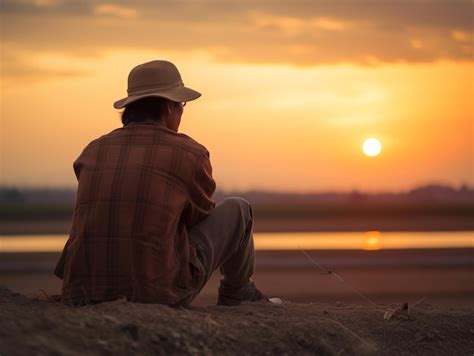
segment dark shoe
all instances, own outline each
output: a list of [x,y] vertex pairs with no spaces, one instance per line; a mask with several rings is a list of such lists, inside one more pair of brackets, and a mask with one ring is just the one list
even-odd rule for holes
[[256,288],[253,281],[252,281],[242,287],[238,288],[231,287],[227,286],[222,283],[219,288],[219,294],[218,298],[217,305],[234,306],[240,305],[243,301],[253,301],[251,302],[264,301],[269,302],[268,298]]

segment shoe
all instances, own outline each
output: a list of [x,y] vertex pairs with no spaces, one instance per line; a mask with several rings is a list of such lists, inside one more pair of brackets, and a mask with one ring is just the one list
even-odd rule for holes
[[227,286],[221,282],[219,289],[219,293],[217,303],[217,305],[232,306],[236,306],[241,304],[242,302],[247,301],[256,302],[260,301],[271,302],[268,298],[256,288],[254,282],[252,281],[242,287],[238,288],[232,287]]

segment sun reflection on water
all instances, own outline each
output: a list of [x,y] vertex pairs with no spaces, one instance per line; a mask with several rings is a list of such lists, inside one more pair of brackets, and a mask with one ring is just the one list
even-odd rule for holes
[[366,250],[377,250],[381,249],[381,235],[380,231],[369,231],[364,234],[363,248],[362,246],[362,248]]
[[[473,231],[420,232],[392,232],[368,231],[366,232],[292,232],[270,233],[254,233],[254,240],[256,250],[313,250],[317,249],[324,250],[344,249],[367,250],[419,248],[470,248],[474,247]],[[68,235],[26,235],[22,236],[6,235],[0,235],[0,253],[21,252],[61,252],[68,237]]]

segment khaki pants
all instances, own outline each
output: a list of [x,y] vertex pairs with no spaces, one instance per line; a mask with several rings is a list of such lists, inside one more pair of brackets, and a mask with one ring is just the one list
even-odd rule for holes
[[254,248],[252,227],[253,217],[251,206],[246,200],[239,198],[227,198],[218,204],[207,218],[194,226],[188,231],[189,239],[197,244],[197,253],[205,275],[197,281],[195,293],[185,302],[190,303],[194,300],[205,285],[214,271],[220,267],[223,277],[221,283],[231,287],[240,287],[248,283],[254,272]]

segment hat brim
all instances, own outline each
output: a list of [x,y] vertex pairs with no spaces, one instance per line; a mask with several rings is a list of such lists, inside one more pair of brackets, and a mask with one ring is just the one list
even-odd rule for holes
[[149,97],[159,97],[167,99],[176,102],[185,102],[194,100],[200,97],[201,93],[189,88],[182,86],[183,87],[172,88],[174,89],[161,90],[144,94],[132,95],[117,101],[113,105],[115,109],[120,109],[125,107],[131,103],[144,98]]

